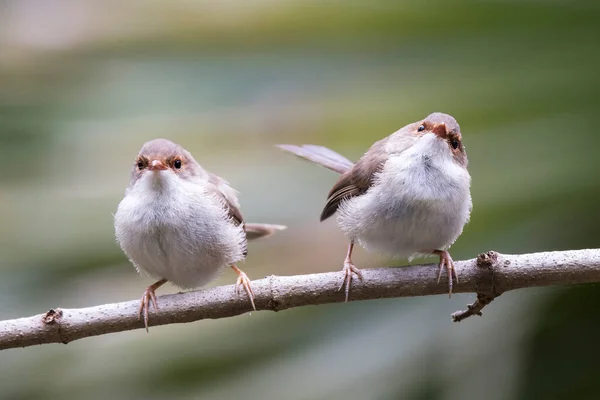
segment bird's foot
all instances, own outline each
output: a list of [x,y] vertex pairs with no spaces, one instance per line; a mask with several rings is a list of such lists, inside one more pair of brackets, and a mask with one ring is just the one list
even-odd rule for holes
[[139,311],[139,315],[140,319],[143,316],[145,328],[148,333],[149,331],[148,326],[149,314],[149,309],[151,304],[156,312],[158,310],[157,299],[154,291],[167,282],[163,279],[149,286],[145,291],[141,299]]
[[452,294],[453,284],[453,278],[456,283],[458,283],[458,277],[455,269],[454,264],[449,252],[444,250],[434,250],[433,253],[439,255],[440,259],[438,280],[438,284],[440,282],[443,270],[446,269],[448,276],[449,296],[450,298]]
[[256,311],[254,300],[254,296],[253,291],[251,285],[251,281],[248,277],[244,272],[234,265],[230,267],[238,274],[238,278],[235,287],[236,295],[238,295],[239,297],[240,287],[243,287],[250,300],[253,310]]
[[362,272],[356,267],[354,265],[350,259],[347,259],[344,264],[342,271],[344,274],[344,278],[338,290],[339,292],[343,288],[345,288],[345,302],[348,302],[349,297],[349,293],[353,277],[353,274],[356,274],[359,280],[363,280]]

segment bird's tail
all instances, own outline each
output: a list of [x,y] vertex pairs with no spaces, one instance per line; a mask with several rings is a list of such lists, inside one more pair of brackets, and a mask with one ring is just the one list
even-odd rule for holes
[[277,231],[285,230],[288,227],[281,225],[270,224],[252,223],[245,223],[245,229],[247,240],[252,240],[271,235]]
[[322,146],[312,145],[304,145],[298,146],[294,145],[283,144],[275,146],[287,152],[338,173],[338,174],[342,174],[349,170],[355,164],[343,156],[332,150]]

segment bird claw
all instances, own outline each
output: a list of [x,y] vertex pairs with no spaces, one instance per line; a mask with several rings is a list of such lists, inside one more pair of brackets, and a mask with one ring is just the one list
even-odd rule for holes
[[346,260],[344,264],[342,271],[344,274],[344,278],[341,285],[338,289],[338,291],[345,287],[345,302],[348,302],[349,297],[349,293],[353,277],[352,276],[353,273],[356,274],[360,281],[364,281],[363,280],[362,272],[358,268],[354,266],[350,260]]
[[143,315],[145,328],[148,333],[149,331],[148,326],[149,314],[149,309],[151,304],[154,308],[155,312],[158,310],[157,299],[154,291],[167,282],[167,279],[161,279],[148,287],[145,291],[141,299],[139,311],[139,317],[140,319]]
[[454,263],[448,251],[436,251],[435,253],[440,256],[440,261],[439,268],[438,283],[440,283],[441,278],[444,268],[446,269],[448,274],[449,296],[450,297],[452,296],[453,282],[453,278],[456,283],[458,283],[458,277],[454,265]]
[[238,278],[235,285],[235,292],[238,297],[240,292],[240,287],[243,287],[250,300],[253,310],[256,311],[254,300],[254,294],[251,285],[251,281],[246,274],[238,268],[234,266],[231,267],[236,271],[237,275],[238,273]]
[[156,312],[158,309],[157,300],[155,295],[154,288],[148,287],[145,291],[141,299],[141,302],[139,310],[139,319],[143,316],[145,328],[148,333],[149,331],[148,325],[149,315],[149,309],[151,304]]

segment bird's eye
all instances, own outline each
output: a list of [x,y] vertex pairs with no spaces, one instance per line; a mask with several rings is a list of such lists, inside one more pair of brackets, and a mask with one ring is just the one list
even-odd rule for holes
[[424,125],[420,125],[418,128],[418,132],[421,132],[425,130],[425,126]]
[[176,169],[180,169],[182,167],[182,163],[180,159],[176,159],[173,164],[174,168]]
[[139,170],[143,170],[145,167],[145,162],[141,159],[139,159],[137,163],[137,166]]
[[450,143],[453,149],[457,150],[460,144],[458,140],[456,139],[452,139]]

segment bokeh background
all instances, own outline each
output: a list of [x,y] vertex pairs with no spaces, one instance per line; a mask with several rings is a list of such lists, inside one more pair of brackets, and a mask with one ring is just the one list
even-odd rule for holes
[[[470,160],[474,206],[472,220],[453,248],[454,259],[470,258],[489,249],[510,253],[598,247],[600,242],[599,181],[600,3],[592,1],[342,1],[284,0],[280,1],[4,0],[0,10],[0,319],[33,315],[57,306],[70,308],[137,299],[151,280],[138,276],[114,241],[112,216],[128,182],[130,166],[142,143],[163,136],[186,146],[206,168],[228,179],[240,192],[245,220],[287,224],[290,229],[268,240],[253,243],[244,269],[251,278],[338,270],[347,243],[333,221],[318,223],[318,215],[336,175],[277,151],[275,143],[314,143],[328,146],[356,160],[372,142],[436,110],[453,114],[461,125]],[[595,398],[600,390],[600,286],[591,285],[567,288],[536,288],[506,293],[485,309],[484,316],[453,324],[449,315],[474,300],[472,295],[380,300],[297,309],[278,313],[259,312],[228,319],[167,326],[103,336],[63,345],[48,345],[0,352],[0,398],[171,399],[466,399]],[[362,267],[389,265],[391,261],[357,250],[355,260]],[[235,283],[235,274],[227,270],[213,285]],[[176,292],[175,287],[164,287],[159,293]]]

